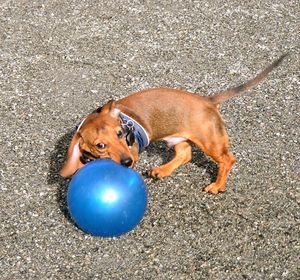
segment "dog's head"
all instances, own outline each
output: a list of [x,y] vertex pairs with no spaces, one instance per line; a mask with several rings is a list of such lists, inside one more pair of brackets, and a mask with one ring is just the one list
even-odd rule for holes
[[99,110],[96,111],[88,116],[82,123],[72,139],[68,151],[66,160],[60,172],[60,176],[67,177],[72,176],[78,169],[82,167],[87,159],[91,160],[99,158],[107,158],[128,167],[132,167],[134,163],[134,157],[126,139],[124,130],[121,125],[120,120],[120,110],[116,106],[114,101],[110,101]]

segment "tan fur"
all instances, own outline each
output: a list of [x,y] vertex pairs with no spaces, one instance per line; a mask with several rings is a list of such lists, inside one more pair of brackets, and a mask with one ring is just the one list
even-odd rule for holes
[[159,88],[146,90],[136,93],[117,101],[112,101],[103,106],[101,112],[96,112],[89,115],[73,138],[69,148],[66,161],[59,174],[65,177],[73,175],[76,171],[83,166],[81,159],[83,152],[87,153],[93,158],[109,158],[125,165],[133,166],[138,159],[138,148],[136,144],[131,148],[127,147],[126,139],[118,137],[118,132],[121,130],[119,116],[120,111],[130,116],[142,125],[147,132],[151,141],[164,140],[175,149],[175,157],[169,162],[161,166],[153,168],[149,173],[152,177],[161,178],[168,176],[178,167],[189,162],[192,157],[191,145],[195,144],[218,164],[218,173],[217,180],[205,188],[203,191],[216,194],[224,191],[228,175],[236,160],[229,150],[229,139],[225,129],[224,123],[218,109],[219,104],[255,86],[266,77],[268,73],[282,61],[284,55],[247,83],[238,87],[224,91],[211,97],[206,97],[180,90],[167,88]]

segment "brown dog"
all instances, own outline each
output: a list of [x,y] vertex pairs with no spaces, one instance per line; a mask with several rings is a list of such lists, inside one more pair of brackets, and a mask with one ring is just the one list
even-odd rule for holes
[[213,96],[203,96],[175,89],[164,88],[150,89],[135,93],[118,101],[111,101],[88,116],[81,124],[74,136],[69,147],[66,160],[60,172],[61,176],[67,177],[72,175],[85,164],[85,159],[108,158],[129,167],[133,166],[138,159],[139,153],[151,142],[164,139],[170,147],[175,148],[175,157],[169,162],[161,166],[153,168],[149,173],[152,177],[161,178],[168,176],[179,166],[189,162],[192,157],[191,145],[195,144],[218,164],[218,171],[217,180],[205,188],[203,191],[216,194],[224,191],[227,178],[230,171],[236,160],[229,150],[229,139],[225,129],[224,123],[218,109],[221,103],[253,87],[263,80],[274,67],[278,66],[285,56],[284,54],[253,79],[242,85],[219,93]]

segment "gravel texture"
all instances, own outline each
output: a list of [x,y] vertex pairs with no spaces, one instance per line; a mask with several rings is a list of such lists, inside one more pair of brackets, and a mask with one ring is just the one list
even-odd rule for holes
[[[212,0],[194,1],[188,0],[166,1],[147,0],[119,1],[60,1],[2,0],[0,4],[0,133],[1,235],[1,279],[221,279],[300,279],[300,198],[299,175],[299,31],[300,5],[298,0],[247,0],[220,1]],[[60,178],[58,173],[75,126],[86,114],[112,98],[116,99],[145,88],[163,86],[186,89],[208,95],[243,82],[252,77],[273,60],[288,51],[290,55],[269,77],[266,81],[244,96],[232,99],[221,107],[231,139],[232,149],[238,160],[230,176],[226,193],[214,196],[201,192],[202,187],[211,182],[216,175],[216,165],[195,148],[193,161],[162,182],[145,177],[149,190],[149,203],[146,215],[140,225],[130,233],[119,238],[106,239],[89,236],[76,228],[69,218],[65,198],[68,181]],[[137,170],[141,173],[173,156],[163,143],[155,143],[142,154]]]

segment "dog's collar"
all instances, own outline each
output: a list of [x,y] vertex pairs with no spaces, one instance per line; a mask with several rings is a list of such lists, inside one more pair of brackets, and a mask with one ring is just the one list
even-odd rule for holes
[[[139,153],[143,152],[145,148],[149,145],[150,142],[149,137],[145,129],[135,120],[129,116],[122,112],[120,112],[120,119],[121,125],[125,127],[130,131],[133,133],[135,139],[134,140],[138,143],[139,149]],[[85,117],[77,127],[77,132],[79,131],[84,122],[85,122],[86,118]]]
[[120,112],[120,120],[122,125],[127,127],[128,129],[132,131],[135,137],[135,139],[139,147],[139,153],[140,153],[148,146],[150,142],[149,137],[146,131],[141,124],[140,124],[135,120],[129,116],[122,112]]

